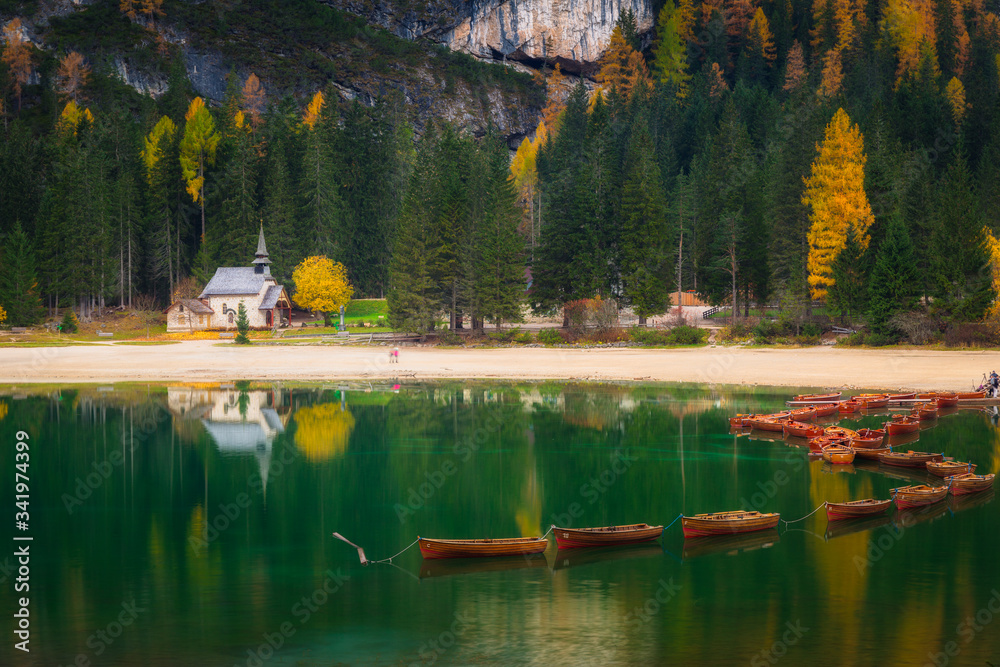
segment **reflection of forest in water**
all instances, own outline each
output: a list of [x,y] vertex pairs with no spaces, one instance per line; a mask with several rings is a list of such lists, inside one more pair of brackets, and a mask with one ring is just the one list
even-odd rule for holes
[[[951,502],[917,516],[900,535],[891,518],[853,530],[829,530],[819,515],[776,537],[723,544],[686,544],[675,534],[664,535],[665,554],[576,555],[538,567],[479,573],[437,568],[422,586],[394,569],[359,568],[355,554],[329,538],[335,529],[364,545],[372,558],[396,553],[418,534],[434,537],[538,536],[552,524],[668,523],[677,515],[752,505],[797,519],[824,501],[884,496],[903,481],[861,464],[846,472],[809,460],[803,448],[728,434],[729,415],[778,410],[795,389],[674,385],[454,382],[375,386],[355,382],[323,387],[253,383],[0,390],[0,436],[9,442],[20,428],[33,433],[33,505],[40,513],[38,541],[57,546],[32,565],[47,593],[39,598],[39,627],[50,639],[33,664],[67,664],[93,630],[106,624],[122,601],[137,596],[152,609],[148,623],[115,643],[115,664],[178,664],[178,654],[199,664],[232,662],[261,636],[288,618],[291,607],[332,566],[351,574],[353,582],[296,639],[320,654],[346,651],[340,628],[351,627],[361,635],[386,633],[385,653],[412,663],[414,644],[448,626],[457,608],[476,615],[467,644],[495,652],[478,655],[457,649],[450,660],[510,663],[530,654],[557,662],[570,642],[593,660],[636,662],[705,659],[714,644],[751,656],[788,621],[803,618],[814,647],[839,645],[840,665],[872,655],[889,664],[910,664],[948,640],[959,619],[985,603],[996,580],[995,558],[997,505],[990,496]],[[940,450],[992,473],[1000,468],[998,431],[985,414],[962,411],[921,432],[914,449]],[[671,578],[682,587],[675,606],[636,627],[629,615]],[[114,450],[123,461],[68,513],[64,498]],[[985,659],[1000,653],[996,638],[971,646],[964,655]],[[913,643],[875,642],[869,629],[877,623],[887,636],[920,635]],[[249,499],[213,538],[212,528],[242,493]],[[894,544],[868,566],[856,566],[880,540]],[[419,555],[407,554],[396,563],[416,576],[422,572]],[[857,423],[872,427],[885,417],[872,416]],[[9,470],[11,452],[0,453]]]

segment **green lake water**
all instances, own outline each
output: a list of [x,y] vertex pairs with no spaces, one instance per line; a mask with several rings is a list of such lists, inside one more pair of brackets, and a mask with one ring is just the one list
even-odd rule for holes
[[[773,531],[736,538],[685,540],[676,522],[656,544],[605,551],[557,550],[554,538],[542,559],[423,560],[415,546],[390,563],[361,567],[356,550],[331,536],[336,531],[365,548],[368,558],[383,559],[424,537],[469,538],[541,535],[553,523],[579,527],[642,522],[667,525],[679,515],[744,508],[780,512],[788,521],[805,516],[823,502],[887,496],[894,487],[927,481],[926,474],[883,469],[876,464],[832,467],[809,457],[808,447],[729,433],[730,414],[778,410],[794,390],[772,388],[550,383],[454,383],[369,386],[213,385],[0,389],[0,497],[7,526],[0,558],[0,612],[5,620],[1,665],[529,665],[1000,665],[1000,506],[992,493],[945,501],[922,512],[829,526],[823,512]],[[908,447],[974,461],[984,473],[1000,469],[996,416],[981,410],[961,410],[943,417]],[[30,543],[30,654],[15,649],[18,605],[16,548]],[[17,432],[29,435],[29,523],[23,532],[14,523]],[[875,426],[886,417],[866,416],[843,424]]]

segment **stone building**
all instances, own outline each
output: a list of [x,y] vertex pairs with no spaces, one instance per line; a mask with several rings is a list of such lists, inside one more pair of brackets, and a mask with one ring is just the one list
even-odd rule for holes
[[291,301],[283,286],[277,284],[270,272],[270,262],[261,227],[255,259],[250,267],[220,267],[197,299],[182,299],[175,302],[166,310],[168,332],[235,329],[238,305],[242,301],[246,310],[251,329],[269,329],[291,322]]

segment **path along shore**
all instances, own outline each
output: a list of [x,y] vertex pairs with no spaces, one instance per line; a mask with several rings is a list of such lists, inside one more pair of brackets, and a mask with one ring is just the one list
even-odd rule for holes
[[1000,368],[1000,351],[869,350],[823,347],[750,349],[723,346],[675,349],[579,349],[555,348],[445,349],[433,347],[401,347],[398,365],[389,363],[388,347],[348,346],[238,346],[207,341],[191,341],[167,346],[97,345],[44,348],[0,348],[0,384],[52,382],[77,383],[223,381],[246,379],[320,381],[339,379],[440,379],[444,378],[609,381],[654,381],[884,389],[971,390],[989,371]]

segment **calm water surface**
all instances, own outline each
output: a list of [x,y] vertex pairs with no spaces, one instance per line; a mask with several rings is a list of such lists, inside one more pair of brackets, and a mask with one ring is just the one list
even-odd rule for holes
[[[608,551],[556,550],[554,539],[543,558],[490,561],[423,561],[415,546],[389,564],[361,567],[356,551],[330,536],[335,530],[364,547],[370,558],[388,558],[419,536],[461,538],[541,535],[551,524],[587,526],[641,522],[668,524],[682,514],[752,507],[797,520],[824,502],[887,496],[892,487],[925,481],[927,476],[864,465],[829,467],[790,443],[729,434],[727,417],[738,412],[777,410],[794,390],[657,385],[443,383],[375,386],[203,385],[0,390],[0,455],[7,544],[0,554],[0,609],[6,622],[0,665],[556,665],[607,664],[1000,665],[1000,504],[989,494],[944,502],[922,513],[828,526],[823,512],[772,532],[717,541],[684,541],[678,522],[667,530],[660,544]],[[14,442],[19,429],[30,433],[31,653],[13,650],[13,624]],[[1000,466],[997,428],[988,413],[962,409],[921,432],[914,449],[942,452],[995,473]],[[877,425],[885,416],[865,416],[860,425]]]

